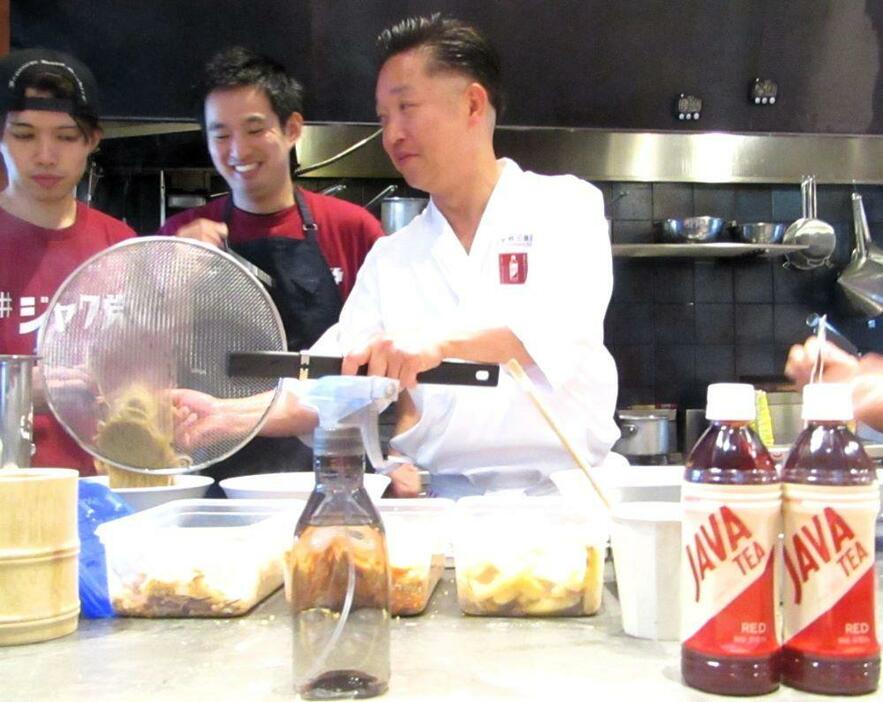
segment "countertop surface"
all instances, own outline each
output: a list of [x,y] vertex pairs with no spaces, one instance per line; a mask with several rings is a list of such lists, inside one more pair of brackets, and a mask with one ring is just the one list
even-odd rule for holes
[[[608,561],[603,606],[594,617],[550,619],[515,619],[468,617],[458,613],[453,570],[447,570],[425,614],[417,617],[392,619],[392,675],[389,691],[382,700],[537,700],[566,699],[682,701],[721,699],[685,687],[680,680],[678,643],[637,640],[623,634],[612,571]],[[203,700],[207,702],[293,699],[291,664],[291,628],[281,590],[244,617],[235,619],[152,619],[81,620],[78,631],[65,638],[33,645],[0,648],[0,700]],[[805,700],[815,696],[783,687],[766,700]]]

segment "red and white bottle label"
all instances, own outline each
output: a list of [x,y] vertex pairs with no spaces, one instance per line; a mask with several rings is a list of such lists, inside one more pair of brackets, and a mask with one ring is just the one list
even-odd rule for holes
[[880,650],[876,632],[876,590],[874,562],[875,521],[879,507],[878,485],[838,487],[785,484],[784,508],[784,639],[787,647],[812,655],[838,657],[865,657],[877,655]]
[[731,486],[684,483],[682,495],[683,511],[681,572],[682,640],[688,649],[708,655],[759,657],[775,652],[780,645],[776,614],[776,551],[781,518],[781,489],[779,485]]

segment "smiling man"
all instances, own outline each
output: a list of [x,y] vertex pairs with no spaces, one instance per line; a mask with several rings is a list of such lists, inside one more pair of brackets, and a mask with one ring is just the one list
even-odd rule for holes
[[615,363],[603,343],[603,320],[612,290],[612,264],[601,193],[597,188],[572,176],[543,176],[524,171],[512,160],[496,158],[492,136],[503,106],[501,68],[497,53],[477,30],[454,19],[408,18],[379,35],[380,63],[375,96],[386,152],[410,186],[429,192],[432,200],[421,216],[371,249],[338,323],[314,349],[347,353],[345,372],[367,363],[370,373],[398,378],[411,394],[401,404],[398,432],[391,442],[403,465],[391,472],[396,493],[405,496],[418,491],[417,467],[430,471],[433,493],[453,497],[503,489],[545,491],[551,472],[574,467],[570,458],[518,384],[504,374],[497,389],[415,386],[416,373],[432,368],[446,358],[499,364],[514,358],[521,363],[582,454],[594,464],[603,462],[618,434],[613,418],[617,387]]
[[[188,237],[219,246],[226,237],[231,248],[271,275],[275,283],[269,291],[282,317],[290,351],[306,349],[337,321],[343,303],[354,284],[356,273],[374,242],[384,234],[379,223],[367,210],[343,200],[310,192],[294,185],[290,157],[303,129],[302,87],[279,63],[237,46],[217,54],[206,66],[203,90],[203,120],[208,147],[214,166],[229,186],[230,194],[169,218],[159,233]],[[295,438],[258,437],[234,456],[212,467],[210,472],[217,480],[234,475],[310,468],[310,451]]]
[[337,319],[343,302],[354,284],[356,273],[374,242],[383,234],[379,222],[366,210],[348,202],[294,187],[291,170],[291,154],[303,130],[303,88],[277,62],[238,46],[219,53],[207,64],[203,88],[203,122],[212,162],[229,187],[231,194],[169,218],[159,233],[189,237],[220,246],[226,237],[230,246],[273,277],[276,284],[270,292],[282,316],[291,351],[307,348]]

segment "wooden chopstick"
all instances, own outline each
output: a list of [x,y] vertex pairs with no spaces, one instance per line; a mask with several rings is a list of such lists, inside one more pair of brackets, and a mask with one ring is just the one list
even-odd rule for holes
[[610,504],[601,488],[595,480],[590,471],[588,464],[583,460],[562,430],[551,409],[540,396],[535,385],[518,361],[513,358],[505,363],[504,367],[531,400],[546,422],[553,431],[569,455],[586,476],[598,496],[606,508],[610,510]]

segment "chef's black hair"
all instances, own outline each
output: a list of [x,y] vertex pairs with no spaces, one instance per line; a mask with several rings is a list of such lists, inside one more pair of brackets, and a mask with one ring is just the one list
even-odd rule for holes
[[267,96],[274,111],[283,127],[293,112],[303,113],[303,89],[300,83],[288,74],[284,66],[269,57],[259,54],[243,47],[238,46],[226,49],[213,56],[206,65],[200,93],[201,100],[197,110],[204,125],[204,103],[209,94],[214,91],[249,86],[255,86],[261,88]]
[[[78,94],[78,88],[73,79],[51,72],[32,71],[24,75],[16,82],[16,92],[23,96],[28,89],[36,91],[52,99],[69,100],[74,100]],[[98,117],[94,115],[81,113],[71,116],[77,125],[84,138],[88,141],[101,129]],[[0,133],[2,133],[2,126],[6,124],[6,117],[8,113],[3,113],[0,117]]]
[[502,87],[502,73],[500,57],[489,41],[478,29],[459,20],[443,17],[437,13],[427,17],[410,17],[381,32],[377,39],[378,55],[378,66],[382,67],[389,59],[398,54],[425,46],[431,53],[430,71],[446,70],[464,74],[479,83],[486,91],[499,119],[503,112],[505,103]]

